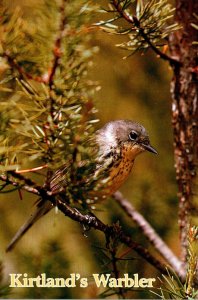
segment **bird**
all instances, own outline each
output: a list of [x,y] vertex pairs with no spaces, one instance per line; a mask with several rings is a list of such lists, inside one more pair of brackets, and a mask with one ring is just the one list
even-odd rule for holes
[[[88,167],[89,163],[81,163],[77,169],[76,174],[72,174],[72,179],[69,180],[67,176],[69,168],[71,171],[72,162],[69,162],[55,172],[50,181],[50,189],[53,193],[57,193],[59,190],[63,194],[64,189],[68,187],[73,181],[72,188],[73,197],[78,200],[83,196],[87,203],[96,203],[104,200],[114,194],[127,179],[133,167],[135,158],[140,154],[146,151],[156,154],[158,153],[151,145],[149,136],[144,126],[136,122],[129,120],[113,120],[104,125],[103,127],[95,132],[94,141],[97,148],[97,153],[92,164]],[[7,252],[12,250],[20,239],[32,225],[51,210],[54,206],[49,200],[41,199],[37,204],[36,209],[27,221],[22,225],[9,244],[6,249]]]

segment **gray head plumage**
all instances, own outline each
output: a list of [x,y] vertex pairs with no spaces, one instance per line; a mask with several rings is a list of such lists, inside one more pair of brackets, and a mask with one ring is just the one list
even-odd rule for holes
[[117,121],[112,121],[106,124],[106,125],[96,132],[96,139],[99,145],[101,151],[105,152],[112,148],[120,147],[124,144],[131,146],[131,150],[135,151],[136,148],[137,154],[142,152],[146,150],[153,153],[157,154],[157,151],[151,146],[148,134],[145,128],[139,123],[128,120],[115,120]]

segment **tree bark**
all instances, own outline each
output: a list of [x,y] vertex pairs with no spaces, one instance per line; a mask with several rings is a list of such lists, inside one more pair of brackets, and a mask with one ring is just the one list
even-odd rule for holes
[[181,63],[177,64],[172,64],[174,74],[171,85],[172,103],[172,120],[174,140],[174,148],[176,176],[178,187],[179,209],[179,221],[181,245],[181,254],[184,265],[186,265],[187,257],[188,231],[193,208],[196,206],[196,196],[194,186],[197,176],[198,144],[198,132],[197,128],[198,110],[198,59],[197,54],[198,46],[192,43],[198,40],[198,31],[192,27],[192,23],[198,23],[194,14],[198,12],[198,1],[192,0],[176,0],[176,5],[175,20],[183,26],[180,30],[172,34],[169,39],[169,45],[171,56],[177,59]]

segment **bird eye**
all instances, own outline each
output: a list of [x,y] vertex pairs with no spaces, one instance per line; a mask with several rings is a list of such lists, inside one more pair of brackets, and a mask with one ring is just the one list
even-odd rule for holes
[[130,141],[131,140],[133,141],[136,140],[138,136],[137,132],[133,131],[132,130],[129,134]]

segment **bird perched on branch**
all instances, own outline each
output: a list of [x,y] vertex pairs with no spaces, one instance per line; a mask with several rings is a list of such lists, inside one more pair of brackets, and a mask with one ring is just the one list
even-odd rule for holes
[[[108,123],[96,132],[95,137],[95,142],[98,149],[97,153],[89,173],[89,168],[83,175],[83,170],[86,171],[86,163],[81,165],[77,170],[78,175],[73,174],[68,183],[68,178],[66,175],[71,166],[71,162],[67,164],[55,172],[50,183],[50,188],[53,193],[62,190],[72,183],[72,180],[76,181],[76,189],[77,191],[74,197],[80,198],[83,189],[87,203],[95,203],[110,196],[116,192],[128,177],[133,166],[136,156],[145,151],[149,151],[157,155],[157,151],[151,146],[148,134],[143,126],[135,122],[127,120],[117,120]],[[36,210],[23,226],[19,230],[11,241],[6,250],[9,251],[14,247],[17,242],[34,223],[53,208],[52,203],[48,200],[42,199],[38,202]]]

